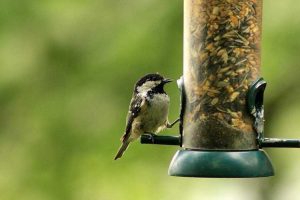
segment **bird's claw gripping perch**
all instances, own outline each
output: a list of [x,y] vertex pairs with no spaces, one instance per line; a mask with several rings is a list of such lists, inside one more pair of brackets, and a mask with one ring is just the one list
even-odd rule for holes
[[180,119],[179,117],[178,119],[171,123],[172,124],[167,123],[166,128],[171,128],[177,123],[181,120]]
[[152,144],[155,144],[155,136],[157,136],[153,133],[147,132],[146,131],[144,135],[143,133],[144,137],[147,137],[145,138],[149,141],[152,141]]

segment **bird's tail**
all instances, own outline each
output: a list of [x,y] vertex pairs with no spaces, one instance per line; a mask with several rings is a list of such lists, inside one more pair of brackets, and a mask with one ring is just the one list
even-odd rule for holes
[[123,154],[128,147],[128,146],[130,142],[128,141],[127,141],[123,142],[123,143],[119,149],[114,159],[115,160],[116,160],[122,157]]

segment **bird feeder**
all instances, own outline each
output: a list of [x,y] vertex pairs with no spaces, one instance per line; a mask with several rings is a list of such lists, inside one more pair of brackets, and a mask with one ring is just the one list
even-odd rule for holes
[[264,118],[263,95],[267,84],[260,76],[261,54],[260,50],[262,23],[262,0],[184,0],[184,56],[183,77],[177,82],[181,92],[180,134],[178,137],[170,136],[164,136],[142,135],[140,143],[174,145],[178,145],[182,147],[175,155],[170,165],[169,172],[170,176],[199,177],[265,177],[274,175],[274,169],[263,147],[300,147],[300,140],[291,140],[264,138]]

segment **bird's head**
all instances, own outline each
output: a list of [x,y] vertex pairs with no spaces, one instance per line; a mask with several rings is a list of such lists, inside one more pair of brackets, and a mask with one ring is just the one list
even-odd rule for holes
[[163,88],[165,84],[170,82],[173,80],[165,78],[157,73],[155,74],[148,74],[139,79],[135,85],[135,92],[138,93],[142,93],[146,92],[151,91],[159,93],[164,93],[164,92]]

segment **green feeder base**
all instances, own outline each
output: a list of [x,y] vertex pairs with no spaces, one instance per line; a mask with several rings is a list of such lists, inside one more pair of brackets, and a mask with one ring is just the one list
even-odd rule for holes
[[223,178],[240,178],[263,177],[274,176],[274,170],[272,165],[267,155],[264,150],[241,151],[206,151],[184,150],[178,150],[173,158],[169,168],[169,176],[194,177],[200,177]]

